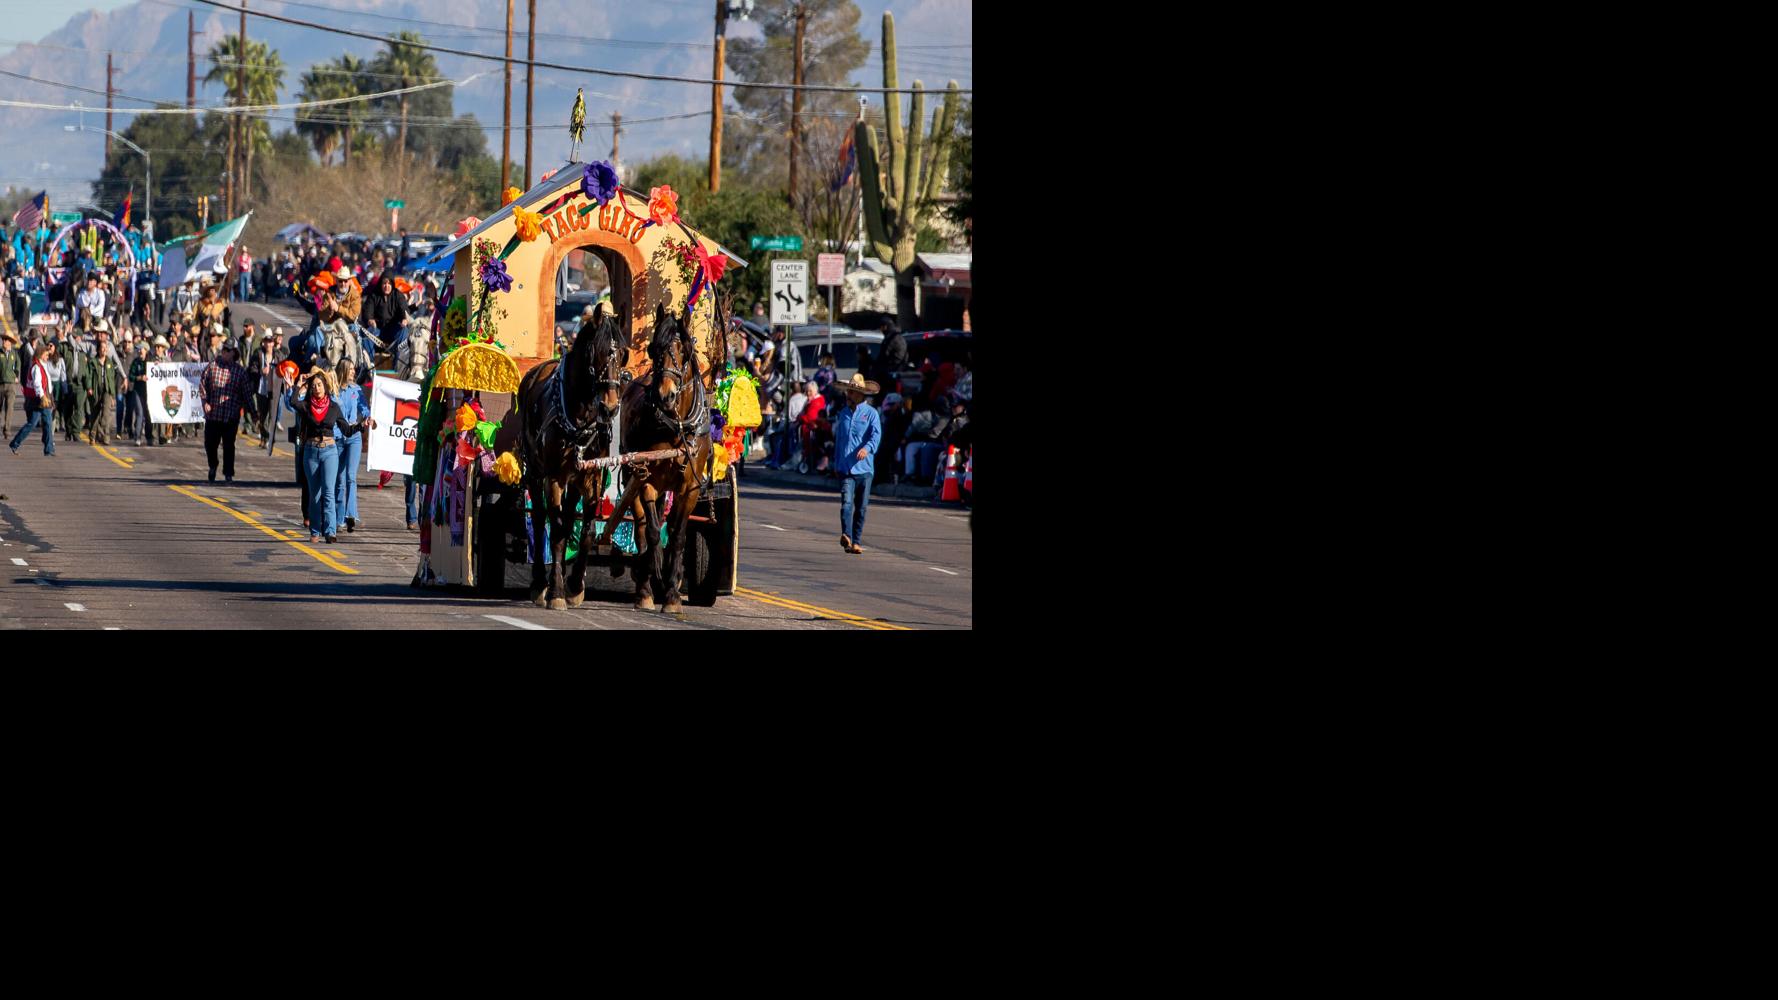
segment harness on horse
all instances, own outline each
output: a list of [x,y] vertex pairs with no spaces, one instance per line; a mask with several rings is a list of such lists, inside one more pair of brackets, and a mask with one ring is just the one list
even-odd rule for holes
[[592,447],[601,424],[596,421],[578,426],[569,413],[565,397],[565,382],[562,375],[565,366],[565,362],[559,362],[551,377],[555,383],[556,391],[546,395],[549,410],[545,417],[545,428],[551,421],[560,426],[569,439],[579,459],[584,460]]

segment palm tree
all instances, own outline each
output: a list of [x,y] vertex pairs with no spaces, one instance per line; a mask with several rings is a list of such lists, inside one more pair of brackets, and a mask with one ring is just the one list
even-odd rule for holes
[[[207,56],[213,65],[205,77],[205,83],[223,82],[228,98],[235,104],[270,104],[276,102],[278,90],[282,87],[285,71],[280,55],[264,42],[249,40],[246,47],[245,70],[246,95],[244,99],[239,90],[240,72],[243,62],[237,55],[240,49],[238,35],[226,36],[213,47]],[[245,144],[245,161],[240,202],[245,203],[250,182],[254,146],[270,144],[269,130],[263,121],[249,120],[242,134]],[[231,163],[233,158],[234,136],[231,130]]]
[[[378,55],[371,65],[371,71],[384,77],[383,82],[399,88],[413,87],[437,78],[438,70],[434,59],[427,50],[416,47],[416,43],[424,44],[425,40],[419,33],[403,31],[389,41],[387,51]],[[400,94],[395,99],[401,117],[396,152],[398,159],[398,189],[404,182],[409,94]]]
[[[324,165],[330,163],[335,148],[342,150],[342,163],[349,163],[353,134],[365,114],[362,105],[353,103],[298,110],[296,130],[311,142]],[[365,62],[348,54],[338,57],[330,63],[316,65],[304,74],[299,98],[304,101],[331,100],[357,96],[365,92]]]

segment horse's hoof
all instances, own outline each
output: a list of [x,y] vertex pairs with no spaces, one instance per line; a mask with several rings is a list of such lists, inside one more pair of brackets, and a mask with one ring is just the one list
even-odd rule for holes
[[584,591],[573,594],[567,599],[567,603],[568,607],[580,607],[584,601],[585,597]]
[[548,603],[546,591],[537,591],[532,596],[532,603],[537,607],[541,608],[546,607]]
[[663,608],[663,613],[670,614],[684,614],[682,603],[675,600],[667,603]]
[[549,610],[567,610],[569,606],[568,602],[561,598],[556,598],[549,601],[548,606]]
[[648,611],[655,610],[655,605],[652,596],[646,595],[639,597],[635,605],[637,610]]

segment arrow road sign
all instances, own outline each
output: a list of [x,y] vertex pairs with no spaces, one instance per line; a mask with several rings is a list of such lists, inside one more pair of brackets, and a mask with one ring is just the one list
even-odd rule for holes
[[786,324],[791,325],[808,323],[807,301],[808,295],[808,262],[804,260],[772,260],[770,323],[774,325]]

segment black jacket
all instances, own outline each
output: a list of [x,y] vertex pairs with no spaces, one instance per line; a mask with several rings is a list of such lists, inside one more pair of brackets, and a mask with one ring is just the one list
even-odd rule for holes
[[406,310],[405,297],[398,291],[393,291],[387,296],[380,294],[380,283],[373,292],[365,294],[361,316],[361,321],[386,333],[392,333],[406,319]]

